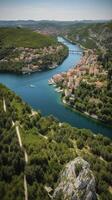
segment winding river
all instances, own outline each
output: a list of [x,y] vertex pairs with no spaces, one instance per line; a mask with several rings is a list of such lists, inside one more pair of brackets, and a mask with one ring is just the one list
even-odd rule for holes
[[[60,96],[54,89],[53,86],[49,86],[48,83],[48,79],[50,79],[54,74],[66,71],[70,68],[76,65],[80,60],[82,56],[81,54],[72,54],[70,52],[68,56],[60,66],[54,69],[49,71],[39,72],[34,73],[30,75],[18,75],[6,73],[4,74],[0,74],[0,82],[4,84],[10,88],[14,91],[19,95],[28,103],[35,109],[37,109],[41,110],[42,114],[45,115],[49,115],[51,114],[58,118],[60,121],[69,123],[73,126],[80,128],[84,128],[91,129],[93,132],[102,134],[109,137],[112,137],[112,128],[108,127],[103,124],[89,118],[83,115],[78,112],[73,112],[69,109],[64,106],[61,101]],[[82,50],[76,45],[74,45],[63,39],[63,38],[59,37],[58,40],[68,46],[69,50],[73,50],[75,51]],[[29,86],[33,85],[36,87],[31,87]]]

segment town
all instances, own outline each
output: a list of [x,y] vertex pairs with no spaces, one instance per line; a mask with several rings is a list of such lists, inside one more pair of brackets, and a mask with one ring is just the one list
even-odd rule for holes
[[33,48],[17,47],[12,50],[12,53],[0,60],[0,64],[5,66],[6,64],[10,63],[10,65],[16,65],[19,63],[21,67],[21,71],[23,74],[27,73],[31,73],[36,71],[40,71],[48,69],[52,69],[58,66],[58,64],[62,61],[60,61],[66,54],[67,56],[67,52],[64,51],[64,46],[60,44],[52,46],[50,46],[42,48],[37,48],[39,49]]
[[[57,88],[55,90],[60,93],[62,93],[62,99],[63,103],[73,107],[75,110],[77,107],[75,103],[77,95],[76,94],[77,89],[79,88],[81,84],[85,84],[90,86],[90,88],[93,84],[95,88],[99,90],[107,86],[107,80],[106,82],[107,72],[103,67],[98,61],[98,55],[97,55],[95,50],[89,50],[91,49],[83,51],[85,52],[79,64],[77,64],[77,66],[70,69],[66,72],[65,72],[58,74],[55,75],[48,81],[49,85],[52,85]],[[96,114],[92,113],[91,116],[91,117],[96,119],[98,118]],[[100,100],[94,98],[94,100],[91,96],[91,100],[96,101],[97,101],[99,104]],[[89,112],[88,113],[86,109],[84,109],[84,112],[86,115],[90,115]],[[81,112],[83,112],[83,110],[80,109]],[[80,98],[77,100],[80,101]]]

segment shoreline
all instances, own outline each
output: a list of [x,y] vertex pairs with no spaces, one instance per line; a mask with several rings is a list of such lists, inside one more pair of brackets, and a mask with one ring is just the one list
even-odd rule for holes
[[78,42],[74,42],[68,38],[67,38],[64,36],[63,38],[69,42],[74,45],[78,45],[82,50],[89,50],[83,46],[79,43]]
[[[77,112],[84,116],[93,120],[97,122],[98,124],[98,122],[110,128],[112,128],[112,126],[110,125],[106,125],[105,122],[97,118],[99,117],[95,115],[90,115],[89,113],[85,112],[83,112],[79,110],[74,107],[74,108],[70,106],[70,104],[66,102],[66,100],[61,97],[60,96],[61,103],[66,107],[74,112]],[[59,86],[58,88],[52,78],[49,80],[48,81],[48,85],[52,85],[55,89],[54,90],[59,94],[61,94],[63,91],[63,89],[59,89]]]
[[[57,115],[53,110],[54,110],[54,107],[51,111],[52,114],[61,120],[72,125],[74,127],[84,128],[85,126],[87,129],[91,129],[94,133],[96,129],[97,130],[96,133],[99,132],[107,136],[108,134],[110,138],[110,136],[111,130],[105,127],[103,129],[103,126],[96,123],[95,124],[93,120],[90,120],[83,116],[81,118],[82,112],[80,116],[80,114],[78,114],[78,111],[73,113],[73,111],[72,113],[69,106],[69,109],[65,110],[64,105],[58,102],[60,102],[60,97],[61,95],[56,94],[58,98],[58,99],[53,97],[53,101],[55,102],[56,100],[56,108],[59,108],[60,108],[58,112],[60,113],[59,116],[59,118]],[[25,75],[27,76],[20,76],[12,75],[12,78],[9,74],[9,81],[7,78],[8,73],[6,76],[4,74],[3,81],[1,78],[1,82],[7,84],[7,82],[9,87],[9,83],[10,79],[15,81],[16,83],[16,79],[20,81],[21,79],[21,81],[20,85],[23,87],[20,87],[20,93],[22,98],[24,98],[24,96],[26,100],[33,108],[42,110],[42,106],[41,101],[39,101],[38,106],[38,108],[36,103],[33,104],[33,103],[29,101],[29,98],[32,99],[29,97],[26,97],[25,93],[23,93],[23,91],[27,91],[26,89],[28,88],[24,87],[24,82],[22,77],[32,77],[30,82],[28,83],[31,84],[35,84],[33,81],[33,75],[31,76]],[[56,74],[55,70],[58,71],[55,69],[54,71],[49,71],[45,72],[45,75],[44,75],[44,71],[43,73],[41,72],[39,73],[35,76],[37,83],[41,84],[43,82],[44,76],[45,76],[46,78],[46,86],[47,84],[47,80],[51,78],[53,75],[51,74]],[[40,98],[40,92],[36,89],[30,91],[32,95],[32,98]],[[62,66],[61,70],[58,70],[63,73],[64,69],[65,71],[75,64],[73,60],[72,65],[68,63],[70,67],[68,68],[67,64]],[[11,82],[10,88],[16,93],[18,92],[17,87],[13,86]],[[39,80],[38,75],[43,77],[43,79]],[[45,116],[49,112],[49,108],[48,107],[46,112]],[[78,56],[78,61],[79,63],[79,59],[83,56]],[[43,98],[45,97],[42,91],[41,91]],[[51,100],[49,95],[47,99]],[[77,121],[77,118],[81,119],[79,120],[81,121]],[[85,123],[85,125],[81,125],[83,124],[84,121]],[[54,90],[53,86],[51,90]],[[46,105],[49,105],[49,103],[46,103]],[[73,47],[76,49],[77,49],[77,47]],[[37,92],[32,92],[35,90]],[[60,104],[60,106],[58,107],[58,104]],[[18,83],[17,85],[19,85],[19,82]],[[45,85],[44,88],[46,88]],[[101,130],[101,131],[98,130],[102,129]],[[2,74],[1,77],[2,79]],[[22,78],[17,78],[20,77]],[[47,88],[48,90],[48,85]],[[54,96],[54,91],[53,94]],[[52,106],[51,104],[50,107]],[[62,114],[61,112],[62,109]],[[90,122],[90,127],[89,125]],[[43,106],[45,106],[44,104]],[[44,112],[43,110],[42,112]],[[75,115],[75,119],[74,117]],[[69,44],[68,45],[69,47]]]
[[74,112],[76,112],[83,116],[96,122],[97,123],[98,123],[105,126],[109,128],[112,128],[112,126],[110,125],[105,124],[105,122],[98,119],[96,119],[89,114],[87,116],[87,114],[76,109],[70,106],[67,102],[63,101],[64,99],[60,97],[60,101],[64,106],[65,107],[68,109],[69,109]]
[[[78,112],[86,117],[91,119],[97,122],[98,123],[100,123],[110,128],[112,128],[112,126],[110,125],[105,124],[107,123],[107,122],[100,120],[97,115],[92,114],[92,115],[85,111],[85,112],[79,110],[74,107],[74,109],[68,102],[67,104],[66,100],[61,97],[60,96],[62,104],[73,111],[74,112]],[[55,84],[55,89],[56,87],[55,91],[61,94],[62,94],[63,88],[61,89],[58,88],[57,85],[53,79],[53,76],[48,82],[49,85],[53,85],[54,86]],[[84,47],[78,43],[75,43],[73,42],[69,39],[65,37],[63,38],[65,39],[69,42],[76,45],[80,46],[80,47],[83,51],[81,52],[84,52],[84,50],[89,50],[87,51],[91,50]],[[82,56],[83,59],[84,55],[84,53]],[[78,64],[74,67],[76,68]],[[72,66],[71,69],[73,68]]]
[[4,74],[8,73],[18,75],[24,75],[28,74],[26,75],[30,74],[29,75],[36,72],[41,72],[48,71],[58,68],[68,56],[69,55],[69,51],[67,51],[67,53],[63,58],[60,62],[59,60],[59,64],[58,62],[55,66],[49,67],[46,68],[48,69],[40,69],[42,68],[38,69],[31,70],[25,71],[16,71],[4,70],[0,70],[1,75],[3,73]]

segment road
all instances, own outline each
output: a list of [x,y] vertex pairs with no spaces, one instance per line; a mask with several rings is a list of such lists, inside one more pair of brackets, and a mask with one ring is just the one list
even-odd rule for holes
[[6,105],[4,97],[3,99],[3,104],[4,112],[8,111],[6,109]]
[[23,147],[21,138],[19,130],[19,127],[17,125],[15,126],[18,139],[20,147],[21,149]]
[[[17,136],[20,148],[24,151],[24,156],[26,165],[28,162],[28,155],[26,151],[23,147],[22,141],[19,129],[19,127],[13,120],[12,122],[12,126],[15,126]],[[25,200],[28,200],[28,192],[27,183],[26,176],[24,173],[24,188]],[[4,97],[3,99],[3,106],[4,112],[7,112],[6,103]]]
[[[17,137],[18,137],[19,144],[21,149],[23,149],[24,153],[25,162],[27,165],[28,161],[28,155],[26,151],[23,147],[23,146],[20,133],[19,128],[19,127],[17,124],[16,126],[14,122],[12,123],[15,125]],[[26,176],[24,173],[24,188],[25,200],[28,200],[28,192],[27,183]]]

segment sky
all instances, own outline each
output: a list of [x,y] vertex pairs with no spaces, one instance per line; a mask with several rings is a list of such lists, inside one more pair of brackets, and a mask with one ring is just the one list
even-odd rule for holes
[[112,0],[0,0],[0,20],[44,20],[62,20],[66,21],[77,20],[94,20],[99,19],[97,20],[104,19],[112,19]]

